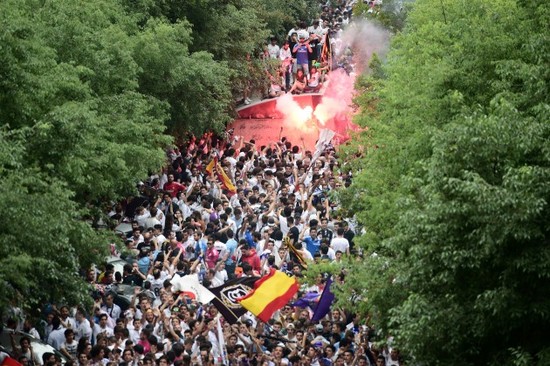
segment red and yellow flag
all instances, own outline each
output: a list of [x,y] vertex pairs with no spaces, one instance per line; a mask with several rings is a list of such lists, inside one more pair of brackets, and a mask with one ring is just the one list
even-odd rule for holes
[[232,193],[236,193],[236,188],[232,181],[227,175],[219,162],[217,157],[214,157],[205,168],[205,171],[210,175],[213,173],[214,169],[218,178],[221,183],[222,187]]
[[214,167],[217,163],[217,158],[213,158],[205,168],[205,170],[209,175],[212,174]]
[[297,292],[299,288],[296,278],[290,277],[284,273],[271,268],[271,272],[254,283],[254,289],[245,296],[238,299],[237,300],[242,306],[255,315],[262,321],[267,323],[272,316],[274,312],[278,310],[287,304]]
[[232,193],[236,193],[236,188],[229,177],[227,175],[220,164],[218,163],[217,167],[218,177],[220,180],[223,187]]

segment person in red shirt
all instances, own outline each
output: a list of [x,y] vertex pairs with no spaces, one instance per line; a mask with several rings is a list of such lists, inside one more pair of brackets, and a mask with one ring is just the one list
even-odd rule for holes
[[218,250],[214,247],[214,242],[215,242],[214,238],[208,236],[207,247],[205,254],[205,258],[206,266],[210,269],[215,268],[217,262],[219,258],[219,254]]
[[163,189],[163,190],[167,192],[172,196],[170,197],[175,198],[180,191],[185,191],[185,186],[182,184],[174,180],[174,175],[169,173],[168,178],[168,182],[164,184]]
[[261,261],[254,248],[252,248],[248,245],[246,244],[241,247],[241,251],[242,255],[241,258],[241,262],[246,263],[248,263],[252,268],[254,272],[256,272],[260,273],[261,271]]

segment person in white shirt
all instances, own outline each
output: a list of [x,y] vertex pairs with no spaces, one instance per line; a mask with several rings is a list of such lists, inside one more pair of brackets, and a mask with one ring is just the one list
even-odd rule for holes
[[145,207],[141,206],[140,206],[136,208],[136,214],[135,219],[138,223],[139,226],[145,227],[146,225],[146,220],[151,217],[150,213]]
[[73,361],[77,361],[77,353],[78,341],[74,338],[75,334],[73,329],[66,329],[64,332],[65,337],[65,341],[60,345],[60,352]]
[[158,268],[155,268],[152,272],[152,273],[147,276],[147,281],[149,281],[151,285],[150,289],[158,299],[159,295],[160,297],[160,293],[163,287],[164,280],[168,277],[167,276],[166,272],[162,271]]
[[[145,229],[152,228],[156,225],[162,224],[161,223],[161,221],[157,218],[158,214],[163,215],[163,213],[155,207],[151,207],[150,211],[149,212],[149,217],[146,218],[144,223],[144,227]],[[139,220],[138,218],[138,222],[139,224]]]
[[313,261],[313,255],[303,246],[302,242],[299,242],[295,244],[295,247],[298,252],[302,254],[302,257],[306,260]]
[[308,80],[308,85],[307,87],[311,89],[317,89],[320,85],[320,74],[318,71],[316,66],[312,66],[310,72],[310,74]]
[[345,238],[344,237],[344,229],[341,227],[337,229],[337,237],[332,239],[330,245],[335,252],[340,251],[348,255],[350,254],[349,243],[349,241]]
[[103,334],[107,337],[110,337],[114,335],[113,329],[112,328],[108,326],[108,314],[104,313],[102,313],[99,317],[99,324],[94,324],[93,333],[93,343],[96,344],[98,335]]
[[229,226],[229,227],[234,233],[237,232],[237,226],[234,220],[231,219],[228,214],[224,212],[219,216],[221,224],[225,227],[225,226]]
[[279,53],[279,59],[284,62],[285,61],[290,62],[292,59],[292,55],[289,42],[287,41],[286,40],[283,44],[282,48],[280,48]]
[[348,25],[350,20],[349,17],[348,13],[346,11],[343,16],[342,23],[342,25]]
[[162,234],[162,225],[158,224],[153,227],[153,236],[156,241],[159,248],[160,248],[165,241],[167,241],[166,237]]
[[64,332],[66,328],[64,328],[61,324],[61,320],[58,316],[54,316],[53,320],[52,321],[52,332],[49,334],[47,342],[49,344],[57,350],[60,350],[61,344],[65,341],[65,337]]
[[179,192],[177,196],[176,204],[177,204],[182,214],[184,220],[188,218],[193,213],[193,209],[191,208],[187,202],[187,198],[184,192]]
[[23,324],[23,331],[27,333],[33,337],[37,339],[41,339],[40,335],[29,319],[25,319],[24,323]]
[[277,39],[274,37],[271,38],[271,43],[267,46],[268,52],[271,59],[275,59],[279,58],[279,54],[280,48],[277,44]]
[[289,41],[285,41],[282,47],[279,51],[279,59],[282,61],[281,68],[284,72],[285,87],[288,92],[291,86],[291,72],[293,59]]
[[[215,268],[215,273],[214,278],[216,283],[219,283],[219,285],[223,285],[228,279],[228,275],[226,270],[225,267],[226,266],[224,261],[220,259],[217,264]],[[214,281],[211,282],[214,284]]]
[[44,336],[43,341],[47,342],[49,337],[49,336],[53,330],[53,324],[54,314],[55,313],[51,312],[46,316],[46,325],[44,331]]
[[76,313],[75,339],[78,341],[82,338],[86,338],[90,342],[92,338],[92,329],[89,320],[85,317],[83,309],[79,308]]
[[132,326],[128,326],[129,332],[129,337],[131,341],[135,344],[140,340],[141,324],[141,320],[134,317],[133,321]]
[[323,27],[321,26],[321,22],[319,19],[315,19],[310,27],[307,28],[308,33],[317,35],[317,36],[321,37],[323,34]]
[[65,305],[60,308],[60,315],[61,326],[64,328],[70,328],[74,329],[76,325],[75,319],[69,316],[70,311],[68,306]]
[[38,352],[33,351],[31,344],[31,339],[27,336],[22,336],[19,341],[19,346],[16,345],[15,340],[15,333],[10,332],[10,337],[12,348],[12,356],[15,358],[25,357],[28,361],[27,365],[42,366],[42,360],[37,353]]
[[114,298],[113,294],[108,294],[104,299],[104,304],[101,308],[102,311],[107,314],[114,320],[116,320],[120,318],[121,314],[121,309],[118,305],[114,304]]
[[297,22],[295,26],[289,30],[288,34],[288,38],[290,38],[291,37],[293,33],[297,33],[303,28],[301,22]]

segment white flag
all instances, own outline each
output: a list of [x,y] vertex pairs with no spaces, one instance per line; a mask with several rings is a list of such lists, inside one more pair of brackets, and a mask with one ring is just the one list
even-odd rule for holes
[[215,295],[202,285],[199,281],[198,274],[192,274],[181,277],[179,275],[175,274],[171,281],[172,287],[173,292],[185,292],[190,294],[194,296],[195,300],[203,304],[207,304],[215,298]]
[[316,150],[313,155],[312,158],[310,165],[318,159],[323,151],[325,150],[326,145],[328,145],[336,134],[333,130],[327,129],[325,128],[320,131],[318,140],[316,144]]

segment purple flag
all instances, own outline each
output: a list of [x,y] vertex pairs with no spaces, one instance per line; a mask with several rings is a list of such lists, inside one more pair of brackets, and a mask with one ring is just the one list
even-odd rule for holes
[[335,299],[335,295],[330,291],[330,287],[332,283],[332,278],[329,278],[327,281],[318,303],[311,320],[312,322],[316,322],[320,320],[328,314],[330,310],[332,303]]
[[290,305],[293,306],[302,308],[311,307],[313,308],[312,303],[319,298],[319,293],[315,292],[310,292],[306,293],[300,298]]

